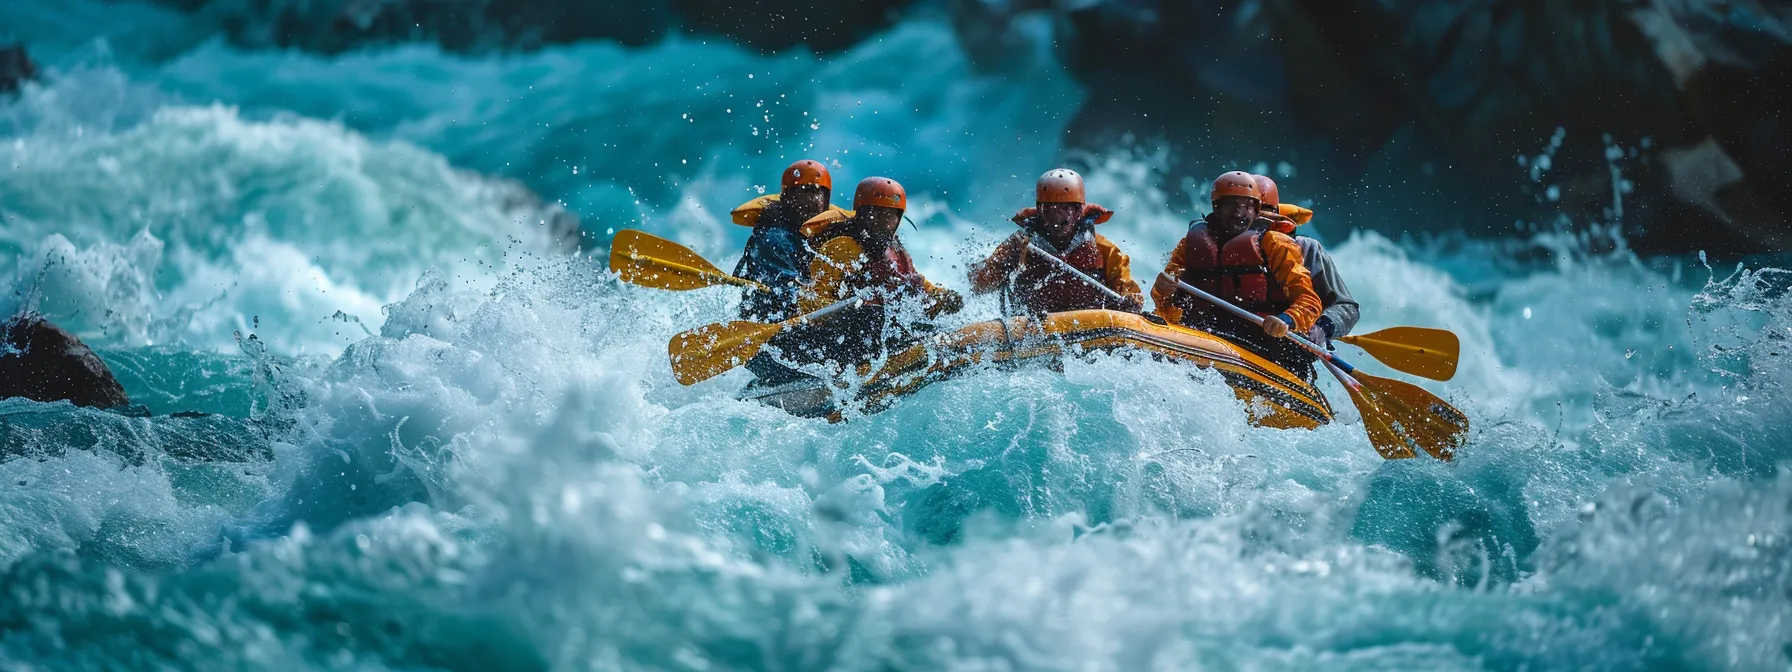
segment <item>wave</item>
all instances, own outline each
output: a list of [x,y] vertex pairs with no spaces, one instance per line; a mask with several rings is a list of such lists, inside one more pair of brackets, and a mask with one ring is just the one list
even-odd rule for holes
[[[13,304],[36,307],[93,342],[150,418],[16,400],[0,403],[0,661],[17,668],[109,669],[121,667],[767,669],[1771,667],[1784,665],[1789,505],[1785,345],[1792,313],[1781,270],[1715,271],[1691,260],[1651,259],[1540,237],[1541,263],[1496,242],[1392,240],[1366,231],[1326,239],[1366,311],[1362,331],[1400,324],[1448,327],[1463,337],[1464,363],[1455,381],[1425,384],[1468,412],[1476,429],[1457,463],[1379,460],[1350,408],[1317,432],[1254,429],[1222,380],[1142,358],[1072,360],[1062,372],[984,370],[930,387],[885,412],[830,425],[735,399],[744,371],[686,388],[671,379],[664,344],[673,333],[735,314],[732,291],[658,292],[623,285],[588,253],[568,252],[559,202],[580,217],[588,249],[619,227],[647,227],[726,263],[746,233],[719,215],[797,153],[827,157],[842,176],[886,172],[910,184],[916,228],[903,230],[927,275],[962,288],[962,265],[999,237],[1034,176],[1056,160],[1063,101],[1081,95],[1050,67],[1014,79],[971,69],[941,26],[921,20],[836,57],[762,57],[682,38],[635,50],[595,43],[479,60],[410,47],[331,59],[205,46],[164,62],[68,67],[0,109],[0,250]],[[1142,146],[1084,158],[1092,194],[1122,213],[1103,229],[1152,273],[1194,212],[1186,196],[1146,188],[1161,156]],[[976,300],[964,320],[993,315],[993,301]],[[1318,234],[1347,230],[1320,210]]]

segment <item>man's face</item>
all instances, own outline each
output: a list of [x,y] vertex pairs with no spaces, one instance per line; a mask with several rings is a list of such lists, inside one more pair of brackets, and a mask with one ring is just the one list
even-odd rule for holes
[[1074,234],[1077,215],[1081,213],[1082,203],[1039,203],[1038,207],[1045,235],[1059,239],[1067,239]]
[[782,191],[780,200],[791,208],[804,219],[820,214],[826,207],[828,203],[828,190],[818,185],[794,185]]
[[858,214],[865,218],[867,230],[879,233],[888,237],[893,237],[901,224],[902,210],[881,206],[864,206]]
[[1241,231],[1249,227],[1255,220],[1258,215],[1258,202],[1254,199],[1237,196],[1227,196],[1214,203],[1215,223],[1223,226],[1232,231]]

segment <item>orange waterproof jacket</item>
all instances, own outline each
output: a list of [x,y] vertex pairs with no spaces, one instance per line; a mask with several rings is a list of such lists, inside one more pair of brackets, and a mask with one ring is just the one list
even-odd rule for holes
[[799,310],[803,313],[812,312],[835,302],[849,298],[867,290],[872,290],[872,295],[864,297],[875,303],[904,292],[915,291],[931,296],[937,296],[947,291],[929,281],[916,270],[911,257],[898,240],[892,240],[880,254],[867,255],[861,242],[850,235],[824,236],[828,240],[818,247],[810,266],[811,285],[799,297]]
[[[1260,236],[1260,247],[1263,264],[1288,302],[1283,311],[1294,321],[1293,327],[1301,333],[1309,330],[1322,312],[1322,304],[1312,285],[1310,274],[1303,264],[1301,250],[1291,237],[1277,232],[1250,229],[1239,236]],[[1190,249],[1189,237],[1185,236],[1174,250],[1164,272],[1170,278],[1182,278],[1189,269],[1210,269],[1220,265],[1219,258],[1194,259]],[[1160,276],[1153,285],[1152,294],[1156,314],[1168,321],[1179,324],[1185,312],[1171,301],[1179,291],[1175,282]],[[1196,222],[1196,227],[1205,227],[1204,223]],[[1223,246],[1232,241],[1217,241]]]

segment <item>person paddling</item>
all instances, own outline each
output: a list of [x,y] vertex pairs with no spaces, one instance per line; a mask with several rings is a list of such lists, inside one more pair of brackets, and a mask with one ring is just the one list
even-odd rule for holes
[[735,223],[753,227],[753,231],[734,271],[734,276],[757,282],[771,290],[767,292],[748,287],[744,292],[740,308],[741,318],[763,322],[778,322],[794,316],[798,291],[808,278],[808,266],[813,256],[799,231],[806,221],[830,209],[831,175],[826,166],[817,161],[805,159],[793,163],[782,172],[778,194],[759,197],[735,209],[732,214]]
[[[1142,308],[1142,291],[1130,274],[1130,258],[1108,239],[1094,231],[1096,225],[1107,221],[1113,213],[1102,206],[1086,202],[1084,180],[1075,171],[1061,168],[1044,173],[1036,182],[1036,206],[1020,210],[1012,219],[1021,228],[998,246],[990,257],[971,266],[969,273],[972,292],[983,293],[1001,290],[1025,311],[1032,314],[1103,308],[1137,312]],[[1091,277],[1126,299],[1118,302],[1045,259],[1037,258],[1048,253]]]
[[[905,190],[893,179],[872,176],[860,182],[855,191],[851,217],[841,212],[824,213],[804,224],[803,230],[814,244],[816,255],[810,265],[811,283],[799,297],[799,312],[810,313],[840,301],[861,300],[866,303],[804,330],[801,358],[850,365],[866,362],[891,349],[906,347],[915,340],[916,321],[962,310],[964,300],[957,292],[931,283],[917,269],[897,234],[907,202]],[[903,309],[918,306],[920,315]]]
[[[1212,213],[1194,223],[1172,253],[1163,275],[1154,282],[1152,293],[1157,313],[1162,319],[1223,336],[1311,380],[1315,356],[1284,338],[1290,329],[1308,333],[1322,311],[1322,303],[1314,291],[1298,245],[1284,233],[1255,229],[1262,195],[1252,174],[1234,170],[1217,178],[1211,191]],[[1265,317],[1260,327],[1180,291],[1175,280],[1180,280]]]
[[1268,176],[1254,175],[1261,196],[1260,215],[1256,226],[1285,234],[1294,239],[1302,253],[1302,260],[1311,275],[1312,285],[1322,304],[1324,310],[1307,335],[1316,344],[1330,348],[1333,339],[1350,334],[1360,318],[1360,306],[1353,298],[1341,275],[1337,270],[1332,257],[1317,239],[1296,234],[1296,228],[1310,220],[1312,211],[1297,207],[1286,207],[1280,202],[1278,185]]
[[[824,212],[839,209],[829,203],[833,181],[825,164],[806,158],[792,163],[781,173],[779,193],[758,197],[734,209],[731,214],[735,223],[754,228],[732,275],[761,284],[765,289],[749,286],[744,288],[739,310],[740,316],[749,321],[776,323],[796,316],[798,292],[808,281],[808,267],[814,255],[801,233],[802,223]],[[801,378],[801,374],[779,363],[769,354],[761,353],[745,363],[760,385],[774,385]]]

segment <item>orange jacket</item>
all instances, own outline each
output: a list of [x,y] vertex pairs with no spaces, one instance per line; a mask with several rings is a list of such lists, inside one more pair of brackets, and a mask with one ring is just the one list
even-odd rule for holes
[[[1292,302],[1285,312],[1294,322],[1294,328],[1300,332],[1308,332],[1323,310],[1321,300],[1313,289],[1310,274],[1303,264],[1301,250],[1290,236],[1274,231],[1263,232],[1262,249],[1266,264]],[[1152,295],[1156,314],[1168,321],[1179,324],[1183,311],[1169,302],[1178,290],[1174,278],[1180,277],[1187,266],[1186,237],[1175,248],[1163,273],[1171,279],[1160,276],[1153,285]],[[1256,235],[1256,231],[1250,230],[1245,235]]]
[[867,290],[882,290],[886,293],[914,290],[936,297],[948,291],[931,282],[914,269],[911,256],[897,241],[893,241],[883,260],[866,257],[860,242],[847,234],[831,238],[816,249],[816,254],[810,265],[811,284],[798,297],[799,312],[809,313]]

